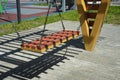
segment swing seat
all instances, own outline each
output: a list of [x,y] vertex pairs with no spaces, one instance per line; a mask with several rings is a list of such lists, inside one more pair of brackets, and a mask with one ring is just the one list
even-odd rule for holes
[[57,46],[57,45],[61,45],[60,44],[68,41],[77,37],[78,35],[79,37],[79,31],[66,30],[62,30],[62,31],[57,32],[47,36],[37,39],[30,42],[26,42],[21,45],[21,47],[23,50],[27,50],[37,52],[44,52],[48,50],[49,49],[51,49]]

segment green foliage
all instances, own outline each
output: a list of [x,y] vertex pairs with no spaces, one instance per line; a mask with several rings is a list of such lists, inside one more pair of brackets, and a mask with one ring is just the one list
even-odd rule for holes
[[111,6],[106,17],[106,23],[113,24],[120,24],[120,6]]
[[4,25],[0,26],[0,36],[3,35],[10,33],[14,32],[13,31],[12,26],[11,24],[7,25],[9,24],[2,24]]
[[39,3],[34,5],[38,6],[48,6],[48,4],[46,3]]
[[78,15],[78,14],[77,10],[71,10],[73,11],[65,12],[63,13],[62,16],[64,20],[65,20],[78,21],[79,20]]

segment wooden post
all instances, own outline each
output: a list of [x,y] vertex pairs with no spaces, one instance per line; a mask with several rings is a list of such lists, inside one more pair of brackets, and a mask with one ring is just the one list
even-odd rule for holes
[[[112,0],[95,0],[97,2],[93,2],[94,0],[76,0],[78,10],[79,18],[82,30],[82,33],[84,41],[85,49],[89,51],[95,50],[94,49],[99,36],[104,20],[105,16],[106,15],[110,5],[110,1]],[[94,4],[91,4],[92,3]]]

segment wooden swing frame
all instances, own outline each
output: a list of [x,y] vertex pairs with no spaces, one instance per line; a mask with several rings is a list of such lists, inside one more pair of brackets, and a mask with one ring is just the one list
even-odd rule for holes
[[[94,50],[95,46],[99,36],[104,20],[105,17],[108,11],[110,4],[111,0],[76,0],[78,10],[80,25],[81,23],[82,34],[84,42],[85,48],[86,50],[90,51]],[[94,1],[98,3],[92,4],[89,3],[94,3]]]

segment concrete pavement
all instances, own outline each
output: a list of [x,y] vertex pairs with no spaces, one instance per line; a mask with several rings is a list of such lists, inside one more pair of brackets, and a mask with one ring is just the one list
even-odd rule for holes
[[[1,36],[0,39],[0,80],[50,80],[120,80],[120,36],[119,38],[120,30],[120,25],[104,24],[102,30],[101,34],[97,43],[95,50],[91,52],[85,51],[84,48],[82,38],[81,36],[68,42],[61,45],[53,49],[43,53],[39,53],[23,50],[20,49],[20,46],[21,42],[17,40],[17,36],[15,33],[7,35]],[[42,27],[32,29],[20,32],[20,33],[24,40],[29,41],[41,37],[40,32]],[[60,22],[56,22],[54,23],[48,24],[46,29],[45,34],[46,35],[53,33],[57,31],[62,30],[61,24]],[[79,22],[73,21],[64,21],[67,30],[68,29],[73,30],[77,30],[79,25]]]

